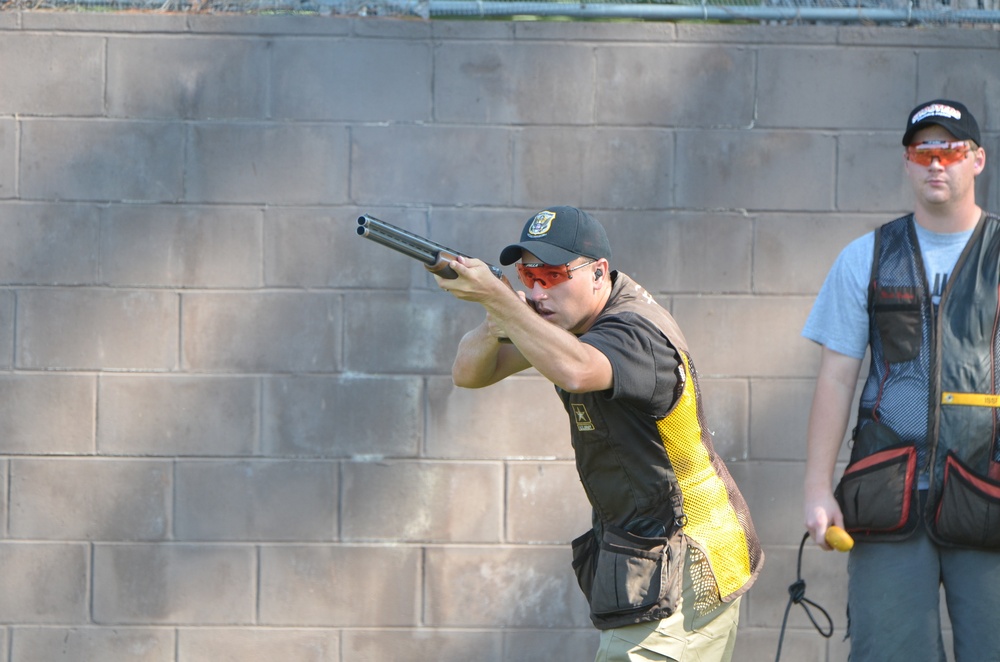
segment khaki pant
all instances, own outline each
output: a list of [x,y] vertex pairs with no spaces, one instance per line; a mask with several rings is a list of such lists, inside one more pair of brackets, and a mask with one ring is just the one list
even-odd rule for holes
[[601,632],[600,645],[595,662],[632,662],[649,661],[672,662],[730,662],[735,648],[741,597],[727,604],[716,602],[718,606],[702,611],[694,608],[698,601],[692,577],[692,551],[689,547],[684,570],[683,588],[679,608],[667,619],[605,630]]
[[641,661],[700,662],[730,662],[735,646],[739,615],[739,597],[704,627],[691,631],[684,629],[684,615],[680,610],[668,618],[657,622],[644,623],[602,631],[599,650],[595,662],[637,662]]

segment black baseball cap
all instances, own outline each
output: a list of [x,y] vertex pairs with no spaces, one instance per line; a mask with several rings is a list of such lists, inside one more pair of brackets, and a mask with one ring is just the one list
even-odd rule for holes
[[980,132],[976,120],[964,105],[958,102],[944,99],[936,99],[919,105],[910,112],[902,142],[903,146],[907,146],[912,142],[914,134],[921,129],[930,125],[938,125],[944,128],[958,140],[972,140],[977,146],[981,146]]
[[555,265],[568,263],[579,256],[610,259],[611,251],[604,227],[584,211],[571,206],[555,206],[539,212],[527,221],[521,234],[520,242],[505,247],[500,254],[500,264],[509,265],[521,259],[522,251],[528,251],[538,257],[543,263]]

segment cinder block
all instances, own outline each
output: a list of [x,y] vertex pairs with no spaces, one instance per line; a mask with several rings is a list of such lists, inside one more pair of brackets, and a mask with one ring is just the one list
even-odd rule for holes
[[[752,399],[751,460],[805,460],[807,448],[806,441],[809,415],[816,383],[815,379],[801,380],[797,379],[785,380],[759,379],[752,382]],[[862,368],[861,376],[855,394],[844,442],[840,450],[840,460],[846,462],[850,454],[849,440],[856,416],[857,407],[868,366],[867,360]],[[816,346],[817,353],[821,350]]]
[[774,26],[763,21],[739,23],[690,21],[676,23],[676,39],[681,42],[710,43],[714,42],[776,45],[808,44],[828,46],[838,44],[839,30],[845,26],[838,24],[796,25],[794,30],[774,29]]
[[176,466],[175,531],[177,540],[192,541],[329,541],[334,539],[337,531],[338,491],[338,465],[332,462],[302,461],[179,461]]
[[752,242],[753,220],[744,215],[713,212],[699,213],[607,211],[592,214],[606,227],[613,254],[611,268],[622,270],[653,294],[692,292],[703,294],[716,292],[749,293],[752,286]]
[[8,369],[12,367],[12,363],[16,353],[14,342],[15,334],[15,296],[13,292],[5,290],[0,290],[0,369]]
[[[976,198],[980,206],[992,210],[1000,209],[1000,187],[993,185],[997,180],[1000,166],[988,158],[984,171],[975,180]],[[1000,138],[982,137],[988,155],[1000,154]]]
[[[953,48],[967,49],[981,48],[992,49],[995,45],[995,40],[989,31],[975,30],[961,30],[955,35],[950,34],[951,30],[921,30],[915,35],[913,31],[904,26],[872,25],[860,22],[854,25],[847,24],[837,27],[837,43],[846,46],[868,46],[872,45],[887,46],[919,46],[920,50],[915,51],[920,57],[925,53],[924,49]],[[950,6],[952,10],[972,9],[977,3],[964,0],[958,4]],[[931,99],[933,95],[921,98]]]
[[169,536],[172,486],[172,463],[165,461],[49,458],[41,460],[20,459],[11,461],[11,494],[10,533],[13,538],[44,540],[91,540],[114,541],[162,540]]
[[[0,462],[0,518],[5,522],[9,522],[8,505],[8,499],[9,489],[7,484],[8,470],[8,461],[4,460]],[[7,538],[7,527],[0,527],[0,540]],[[0,660],[4,660],[1,655]]]
[[268,45],[271,52],[271,67],[274,72],[295,72],[295,75],[271,75],[273,116],[279,119],[308,120],[419,122],[432,121],[431,87],[435,69],[433,65],[433,43],[421,40],[307,39],[284,39]]
[[84,543],[45,543],[0,541],[0,597],[0,621],[7,625],[43,623],[84,624],[89,621],[88,570],[89,546]]
[[253,39],[237,39],[187,35],[182,40],[169,35],[146,34],[139,38],[113,36],[107,40],[107,112],[112,116],[136,118],[228,119],[266,117],[267,77],[261,75],[268,66],[268,41]]
[[[847,656],[837,657],[827,657],[826,643],[828,640],[819,635],[810,623],[808,630],[794,629],[786,629],[780,653],[780,660],[800,662],[830,662],[847,660]],[[778,652],[780,618],[776,626],[764,628],[749,627],[741,621],[738,633],[733,658],[735,660],[772,660]],[[794,607],[800,612],[802,607]]]
[[597,629],[591,627],[582,630],[576,629],[558,629],[505,631],[503,635],[504,641],[504,660],[589,660],[598,650],[600,635]]
[[240,208],[120,205],[105,210],[101,223],[101,281],[112,286],[183,287],[258,287],[262,284],[261,248],[261,215],[259,211]]
[[600,83],[600,92],[597,96],[596,120],[599,125],[648,125],[670,127],[724,127],[741,128],[753,125],[755,117],[755,90],[757,75],[754,56],[751,50],[723,42],[719,44],[650,44],[638,49],[633,44],[601,46],[595,49],[597,78]]
[[497,463],[446,463],[422,461],[418,462],[347,462],[343,464],[342,536],[345,541],[456,542],[500,542],[504,517],[504,486],[503,466]]
[[419,378],[367,376],[347,374],[338,377],[277,377],[264,379],[262,438],[263,455],[274,457],[316,456],[327,457],[414,457],[420,450],[424,432],[423,385]]
[[347,191],[349,152],[347,128],[341,126],[314,124],[256,123],[213,123],[195,124],[191,129],[185,164],[185,187],[184,198],[187,202],[293,204],[338,204],[348,201]]
[[570,204],[592,210],[601,208],[660,209],[674,207],[674,137],[670,131],[651,129],[588,127],[527,127],[515,134],[513,152],[514,173],[513,198],[515,204],[527,207],[549,204]]
[[[297,662],[336,662],[340,660],[340,633],[335,630],[322,630],[259,628],[244,628],[181,628],[178,633],[178,662]],[[380,658],[349,658],[355,660]]]
[[[343,37],[350,34],[352,22],[350,18],[341,16],[330,16],[320,21],[315,20],[316,16],[307,12],[279,16],[269,13],[250,13],[222,12],[217,14],[209,13],[192,13],[185,17],[187,30],[192,33],[229,34],[237,36],[254,35],[292,35],[297,36],[314,34],[332,37],[336,36]],[[151,16],[164,16],[158,13]]]
[[909,107],[903,113],[900,127],[896,132],[877,134],[846,134],[838,137],[838,176],[836,180],[837,208],[843,211],[875,212],[885,215],[879,220],[886,222],[913,208],[912,188],[905,174],[903,159],[904,152],[901,144],[902,130]]
[[18,328],[17,367],[28,369],[172,370],[177,366],[177,341],[179,309],[177,294],[161,291],[140,291],[93,289],[39,289],[20,292],[18,299]]
[[[499,255],[504,247],[519,240],[521,231],[526,222],[542,209],[445,209],[433,208],[428,216],[429,238],[465,254],[473,256],[502,269],[516,289],[519,285],[514,266],[500,266]],[[548,201],[547,204],[563,204],[558,201]]]
[[508,547],[456,547],[430,548],[426,550],[425,595],[425,619],[429,627],[584,628],[590,624],[589,609],[571,569],[571,549],[567,545],[555,547],[542,546]]
[[918,69],[917,55],[911,49],[867,48],[859,47],[833,50],[806,45],[802,47],[762,48],[757,51],[756,125],[767,128],[785,128],[796,127],[837,131],[862,130],[896,130],[901,137],[907,114],[913,106],[913,81],[923,77],[923,61]]
[[134,544],[114,545],[96,544],[93,553],[93,621],[105,625],[140,624],[176,624],[225,625],[251,623],[255,617],[256,555],[251,546],[167,544]]
[[178,123],[127,121],[38,119],[21,121],[22,134],[20,150],[20,193],[23,198],[49,200],[116,201],[177,201],[183,196],[183,181],[184,127]]
[[0,230],[6,239],[0,246],[0,283],[38,285],[82,285],[95,284],[97,280],[99,222],[97,208],[89,205],[71,205],[39,203],[5,205],[0,220]]
[[131,628],[48,628],[20,627],[12,631],[11,662],[31,662],[69,660],[81,662],[174,662],[175,638],[173,631],[165,629]]
[[515,23],[515,36],[520,39],[602,41],[625,41],[643,43],[670,43],[678,39],[678,24],[665,21],[632,22],[573,20],[564,22],[546,21],[532,22],[528,21]]
[[814,345],[799,335],[813,301],[804,297],[733,297],[723,296],[697,297],[679,296],[674,298],[672,311],[688,339],[696,367],[702,376],[802,377],[815,375],[819,356],[814,350]]
[[[678,132],[676,162],[682,164],[672,181],[678,207],[692,209],[799,210],[829,211],[833,209],[836,186],[836,139],[831,135],[797,131],[723,131]],[[810,168],[802,168],[802,163],[808,163]]]
[[263,546],[260,551],[259,624],[268,626],[393,627],[415,626],[421,618],[421,550],[416,547],[398,546]]
[[9,119],[0,119],[0,199],[13,198],[18,192],[16,188],[18,167],[17,158],[16,138],[18,131],[16,121]]
[[521,376],[510,377],[485,389],[466,389],[455,386],[449,376],[428,379],[428,425],[426,452],[430,457],[478,459],[527,458],[556,458],[565,459],[573,457],[568,416],[551,383],[532,370]]
[[472,656],[478,662],[502,662],[510,660],[529,660],[533,657],[515,658],[503,656],[502,635],[500,631],[477,631],[432,629],[412,630],[345,630],[343,637],[343,660],[405,660],[409,662],[466,662]]
[[401,200],[408,200],[412,204],[507,204],[511,197],[511,167],[508,159],[510,132],[502,128],[390,124],[386,126],[355,126],[351,132],[350,200],[367,200],[371,204],[397,204]]
[[804,294],[815,295],[820,289],[837,256],[848,243],[891,219],[887,216],[875,214],[866,216],[841,214],[830,215],[762,214],[756,219],[753,239],[754,289],[756,293],[769,295]]
[[505,541],[516,543],[548,543],[567,544],[592,527],[592,509],[582,486],[574,462],[512,462],[508,464],[506,486],[505,531]]
[[[908,103],[895,109],[893,128],[897,130],[900,140],[908,113],[917,103],[941,97],[961,101],[976,119],[983,133],[995,131],[1000,125],[1000,109],[995,108],[993,103],[1000,91],[996,77],[990,74],[997,68],[997,54],[991,38],[986,35],[979,36],[970,34],[957,41],[948,40],[941,48],[934,48],[932,43],[921,43],[921,47],[915,53],[919,63],[916,98],[905,99]],[[994,151],[987,156],[998,154]]]
[[[779,545],[797,545],[805,532],[802,501],[804,470],[804,462],[773,461],[761,462],[728,462],[729,470],[747,502],[756,531],[764,547]],[[766,559],[765,566],[771,562]]]
[[430,278],[420,262],[357,235],[357,218],[364,213],[403,229],[427,237],[426,212],[418,209],[352,208],[331,210],[326,208],[269,208],[264,211],[264,256],[265,284],[272,286],[315,287],[340,287],[374,289],[406,289]]
[[0,453],[41,455],[58,454],[91,454],[94,450],[94,423],[96,408],[96,380],[92,377],[76,376],[15,374],[0,376]]
[[420,20],[368,20],[364,17],[351,18],[351,34],[380,38],[394,38],[429,39],[433,32],[432,28],[434,21]]
[[0,72],[0,87],[4,92],[0,101],[0,115],[83,116],[95,116],[103,114],[104,37],[98,36],[62,35],[57,40],[44,33],[13,33],[6,33],[0,43],[0,60],[6,64]]
[[751,458],[755,460],[775,460],[788,459],[805,461],[807,448],[806,441],[809,415],[815,384],[815,379],[756,379],[752,381],[751,440]]
[[102,375],[99,385],[99,414],[97,428],[97,445],[100,452],[110,454],[175,456],[180,455],[251,455],[256,447],[259,393],[258,380],[248,377],[140,376],[132,375],[124,376]]
[[703,396],[702,400],[708,428],[713,434],[713,445],[717,454],[727,461],[746,460],[749,456],[750,438],[751,406],[752,399],[748,381],[744,379],[722,379],[704,378],[699,380]]
[[[445,41],[435,49],[434,104],[436,121],[442,122],[522,125],[526,124],[592,125],[594,118],[595,77],[593,48],[590,44],[560,41],[531,43],[504,40],[491,42],[473,42]],[[602,97],[607,78],[597,76],[602,82]]]
[[184,368],[191,371],[302,372],[336,371],[340,368],[341,306],[339,296],[323,293],[283,292],[255,292],[251,293],[189,293],[183,295],[182,350]]
[[346,370],[375,374],[423,373],[450,374],[459,341],[466,332],[481,323],[485,315],[482,307],[458,300],[449,294],[439,290],[427,291],[412,291],[408,293],[373,292],[363,297],[349,297],[344,303],[344,361]]
[[25,12],[21,20],[23,28],[29,30],[43,30],[61,32],[118,32],[131,33],[154,32],[171,32],[178,33],[188,31],[188,17],[181,13],[123,12],[94,13],[86,12],[39,12]]

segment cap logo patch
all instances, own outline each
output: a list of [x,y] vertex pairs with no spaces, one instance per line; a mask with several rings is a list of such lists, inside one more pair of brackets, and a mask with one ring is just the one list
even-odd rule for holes
[[555,213],[548,211],[540,211],[533,219],[528,229],[528,235],[534,237],[543,236],[550,231],[552,222],[556,217]]
[[956,120],[960,120],[962,116],[961,112],[953,107],[942,104],[932,104],[915,113],[910,124],[915,124],[929,117],[941,117],[950,118]]

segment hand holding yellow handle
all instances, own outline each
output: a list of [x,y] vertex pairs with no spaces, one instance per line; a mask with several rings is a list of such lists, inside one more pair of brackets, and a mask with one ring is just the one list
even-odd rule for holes
[[846,552],[851,550],[854,545],[854,540],[845,530],[835,525],[831,525],[827,529],[824,536],[827,544],[837,551]]

